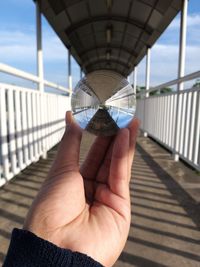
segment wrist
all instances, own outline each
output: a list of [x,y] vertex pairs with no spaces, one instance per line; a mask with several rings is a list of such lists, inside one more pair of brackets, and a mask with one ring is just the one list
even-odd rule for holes
[[75,266],[88,267],[102,267],[102,265],[86,255],[78,252],[73,252],[68,249],[64,249],[60,248],[52,243],[37,236],[29,231],[25,230],[14,229],[12,234],[11,241],[7,256],[5,262],[3,266],[5,267],[10,266],[20,267],[27,266],[44,266],[71,267]]

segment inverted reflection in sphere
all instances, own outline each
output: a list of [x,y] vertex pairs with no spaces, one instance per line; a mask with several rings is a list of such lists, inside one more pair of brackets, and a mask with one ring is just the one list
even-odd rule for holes
[[96,135],[100,135],[109,136],[117,133],[118,129],[126,127],[135,115],[136,105],[136,97],[133,88],[126,78],[115,72],[106,70],[100,70],[88,74],[78,82],[73,92],[71,103],[73,115],[76,121],[82,129],[84,129]]

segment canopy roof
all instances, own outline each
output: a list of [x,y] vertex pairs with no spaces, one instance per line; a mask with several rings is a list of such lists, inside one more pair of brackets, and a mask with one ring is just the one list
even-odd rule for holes
[[173,19],[181,9],[182,5],[182,0],[39,0],[41,4],[41,11],[47,19],[50,24],[67,48],[69,48],[71,53],[86,73],[96,70],[105,69],[113,70],[125,76],[129,75],[134,68],[146,54],[147,47],[151,47],[164,31]]

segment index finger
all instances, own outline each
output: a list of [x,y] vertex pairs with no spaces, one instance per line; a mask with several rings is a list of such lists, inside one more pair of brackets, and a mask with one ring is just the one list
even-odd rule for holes
[[90,149],[90,150],[83,164],[82,164],[80,172],[84,178],[84,179],[91,180],[95,180],[96,178],[96,176],[104,160],[104,158],[108,149],[109,149],[110,144],[112,141],[112,137],[108,137],[98,136]]

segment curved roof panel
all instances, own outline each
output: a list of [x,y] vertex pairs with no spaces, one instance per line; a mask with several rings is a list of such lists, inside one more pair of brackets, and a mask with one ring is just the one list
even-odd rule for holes
[[140,61],[145,56],[147,47],[151,47],[164,31],[180,10],[182,5],[182,0],[55,0],[41,0],[41,11],[47,19],[52,27],[63,42],[86,73],[96,70],[103,69],[108,69],[113,70],[125,76],[127,76]]

